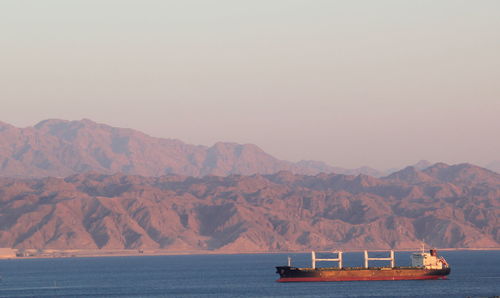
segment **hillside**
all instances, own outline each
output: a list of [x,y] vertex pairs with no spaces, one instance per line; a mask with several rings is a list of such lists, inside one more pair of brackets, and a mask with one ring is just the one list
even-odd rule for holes
[[120,174],[109,175],[97,173],[78,174],[63,178],[22,179],[16,178],[0,178],[0,247],[65,249],[72,248],[90,249],[101,248],[162,248],[170,250],[206,250],[223,252],[238,251],[270,251],[347,248],[416,248],[423,241],[432,246],[441,247],[500,247],[500,174],[468,164],[454,165],[436,164],[422,171],[410,167],[381,179],[363,175],[351,176],[334,174],[302,175],[284,171],[272,175],[187,177],[176,175],[149,177]]

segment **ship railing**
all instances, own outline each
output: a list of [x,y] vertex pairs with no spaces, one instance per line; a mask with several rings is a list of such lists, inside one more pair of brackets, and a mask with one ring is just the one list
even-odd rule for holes
[[342,256],[342,251],[335,251],[330,253],[337,254],[337,258],[318,258],[316,257],[316,253],[317,252],[313,251],[311,253],[311,265],[312,269],[315,269],[316,267],[316,262],[321,261],[327,261],[334,262],[338,262],[338,268],[341,269],[342,269],[343,265]]
[[439,259],[444,266],[445,267],[449,267],[448,263],[447,262],[444,258],[445,257],[440,257]]
[[390,261],[390,267],[393,268],[395,267],[395,261],[394,252],[392,249],[390,252],[390,256],[385,258],[378,257],[374,258],[370,258],[367,250],[365,250],[364,253],[364,267],[367,268],[369,267],[369,261]]

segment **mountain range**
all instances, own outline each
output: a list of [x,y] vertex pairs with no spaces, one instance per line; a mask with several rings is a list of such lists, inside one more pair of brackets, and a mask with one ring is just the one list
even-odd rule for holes
[[500,174],[471,164],[450,165],[423,161],[388,175],[367,167],[352,170],[334,167],[318,161],[289,162],[277,159],[252,144],[218,143],[210,147],[186,144],[178,140],[155,138],[131,129],[117,128],[87,120],[76,121],[44,120],[33,127],[19,128],[0,122],[0,247],[72,249],[116,249],[159,248],[174,251],[213,251],[222,252],[271,251],[345,248],[349,249],[412,248],[419,247],[421,242],[437,247],[500,248]]
[[172,175],[153,177],[119,174],[110,175],[98,173],[77,174],[63,178],[0,178],[0,246],[21,248],[88,249],[135,249],[160,248],[173,251],[211,251],[224,252],[345,249],[417,248],[423,242],[435,247],[486,248],[500,248],[500,174],[469,164],[449,165],[438,163],[422,171],[410,166],[381,179],[364,175],[319,174],[314,176],[295,174],[285,171],[270,175],[242,175],[191,177]]
[[268,154],[255,145],[218,142],[210,147],[188,144],[175,139],[154,138],[136,130],[113,127],[88,120],[71,121],[52,119],[42,121],[32,127],[20,128],[4,123],[0,123],[0,176],[7,177],[65,177],[69,175],[91,171],[110,174],[119,173],[148,176],[159,176],[169,174],[175,174],[198,177],[208,175],[226,176],[232,174],[250,175],[255,174],[270,174],[285,170],[300,174],[316,174],[322,172],[329,173],[382,175],[379,171],[366,167],[355,169],[348,169],[333,167],[318,161],[303,161],[296,163],[280,160]]

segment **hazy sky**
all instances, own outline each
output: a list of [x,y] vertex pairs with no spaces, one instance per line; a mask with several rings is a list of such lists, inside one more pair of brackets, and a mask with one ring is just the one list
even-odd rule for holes
[[133,1],[82,0],[38,1],[0,1],[0,120],[21,127],[31,126],[48,117],[75,120],[86,118],[115,126],[133,128],[157,137],[177,138],[189,143],[211,145],[218,140],[255,144],[278,158],[296,161],[303,159],[321,160],[337,166],[354,167],[365,165],[383,169],[411,164],[421,159],[451,163],[470,162],[483,165],[493,160],[500,160],[500,0],[402,1],[265,0]]

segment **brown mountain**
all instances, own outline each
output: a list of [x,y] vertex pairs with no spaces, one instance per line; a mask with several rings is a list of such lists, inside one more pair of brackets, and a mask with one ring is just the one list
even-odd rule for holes
[[307,161],[296,163],[280,160],[266,153],[253,144],[217,143],[211,147],[186,144],[178,140],[155,138],[131,129],[118,128],[96,123],[89,120],[74,121],[56,120],[43,120],[33,127],[19,128],[0,122],[0,177],[65,177],[69,175],[91,171],[109,174],[120,173],[149,176],[159,176],[167,174],[176,174],[190,176],[218,175],[225,176],[232,174],[250,175],[255,173],[270,174],[285,170],[303,174],[316,174],[322,172],[332,172],[354,174],[374,172],[367,167],[354,170],[334,168],[320,162]]
[[496,184],[500,183],[500,175],[495,172],[489,170],[484,168],[465,163],[451,166],[443,163],[439,163],[427,168],[423,172],[444,182],[448,182],[462,184]]
[[263,251],[350,248],[418,248],[422,240],[430,245],[440,247],[500,247],[500,175],[469,164],[455,165],[436,164],[423,171],[409,168],[380,179],[364,175],[352,176],[333,174],[321,174],[310,176],[281,172],[272,175],[187,177],[175,175],[147,177],[120,174],[110,175],[95,173],[78,174],[64,178],[21,179],[17,178],[0,178],[0,247],[36,248],[162,248],[170,250]]

